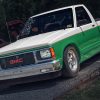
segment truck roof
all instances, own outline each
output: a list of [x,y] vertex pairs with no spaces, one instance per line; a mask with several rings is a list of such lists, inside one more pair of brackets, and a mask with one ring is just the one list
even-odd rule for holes
[[70,8],[72,8],[74,6],[74,7],[81,6],[85,6],[82,4],[77,4],[79,5],[75,5],[69,6],[56,9],[45,12],[32,16],[30,18],[38,17],[39,16],[53,12],[65,9]]

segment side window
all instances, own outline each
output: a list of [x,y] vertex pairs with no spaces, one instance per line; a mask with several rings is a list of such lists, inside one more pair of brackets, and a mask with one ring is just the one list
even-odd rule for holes
[[41,24],[40,26],[43,27],[40,29],[44,29],[45,32],[48,32],[58,30],[67,28],[71,28],[74,27],[73,16],[72,8],[67,8],[69,9],[65,9],[63,10],[57,11],[44,15],[42,15],[40,19],[41,21],[40,20]]
[[77,25],[78,26],[80,26],[88,24],[92,22],[88,14],[84,8],[82,7],[76,7],[75,11],[76,10]]

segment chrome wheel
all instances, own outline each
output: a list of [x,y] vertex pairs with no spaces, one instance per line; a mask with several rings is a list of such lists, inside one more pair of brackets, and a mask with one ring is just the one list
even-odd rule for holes
[[65,49],[64,54],[64,66],[62,72],[62,76],[65,77],[73,77],[77,76],[80,69],[79,58],[78,52],[77,51],[74,46],[69,46]]
[[68,50],[67,57],[69,67],[73,72],[77,70],[78,64],[77,58],[73,50],[69,49],[71,50]]

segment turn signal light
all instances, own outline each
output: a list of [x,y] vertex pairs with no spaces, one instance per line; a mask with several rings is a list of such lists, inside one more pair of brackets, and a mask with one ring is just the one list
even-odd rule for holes
[[55,56],[56,58],[55,53],[53,48],[50,48],[50,50],[52,58],[55,58]]

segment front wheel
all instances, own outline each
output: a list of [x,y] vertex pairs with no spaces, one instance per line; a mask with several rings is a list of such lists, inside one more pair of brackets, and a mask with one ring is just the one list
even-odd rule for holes
[[76,50],[73,46],[70,46],[66,48],[64,52],[64,60],[63,58],[64,62],[64,67],[62,72],[64,73],[62,73],[64,77],[73,77],[77,76],[78,73],[80,68],[79,59],[79,58],[78,54]]

